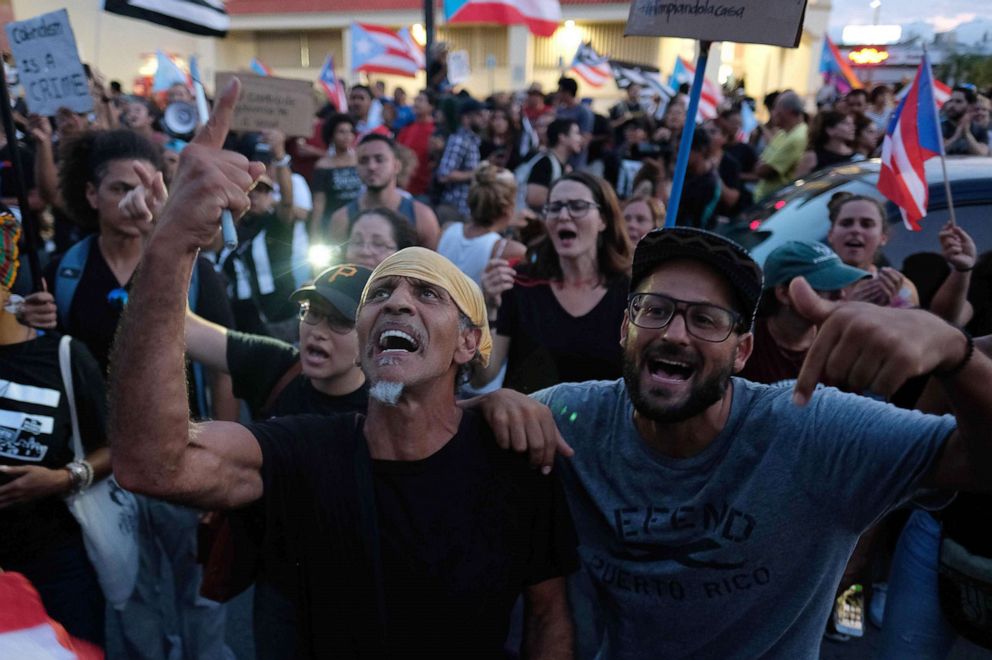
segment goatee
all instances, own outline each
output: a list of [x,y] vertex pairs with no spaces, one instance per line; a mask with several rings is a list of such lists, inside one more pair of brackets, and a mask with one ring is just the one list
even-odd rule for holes
[[369,395],[372,399],[389,406],[396,406],[401,398],[404,388],[403,383],[387,381],[379,381],[372,385],[369,390]]

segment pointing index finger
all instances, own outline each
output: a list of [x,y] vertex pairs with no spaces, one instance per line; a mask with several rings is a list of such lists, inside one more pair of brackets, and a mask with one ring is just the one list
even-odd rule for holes
[[230,128],[234,110],[240,93],[241,85],[238,77],[233,77],[215,102],[213,109],[208,120],[197,133],[192,142],[201,145],[216,148],[222,148]]

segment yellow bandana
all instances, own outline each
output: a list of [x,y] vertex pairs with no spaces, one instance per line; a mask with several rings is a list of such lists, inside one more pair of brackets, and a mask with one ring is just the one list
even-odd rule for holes
[[484,298],[482,292],[474,281],[463,273],[449,260],[436,252],[420,247],[410,247],[399,251],[388,257],[372,272],[362,294],[361,301],[363,306],[374,281],[386,277],[408,277],[423,281],[440,287],[447,291],[457,306],[482,332],[478,352],[482,359],[483,366],[488,365],[492,344]]

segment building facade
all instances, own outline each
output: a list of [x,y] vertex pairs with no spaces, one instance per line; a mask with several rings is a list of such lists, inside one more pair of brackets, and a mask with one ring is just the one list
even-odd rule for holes
[[[231,17],[231,29],[226,39],[197,37],[103,12],[101,0],[74,0],[68,8],[82,58],[96,66],[106,78],[119,80],[127,87],[153,69],[156,47],[184,60],[197,53],[208,89],[216,71],[245,70],[251,58],[259,58],[279,76],[315,80],[327,52],[333,55],[339,75],[352,82],[366,77],[350,75],[349,23],[356,21],[399,27],[421,25],[423,16],[421,0],[227,0],[226,5]],[[599,0],[562,0],[563,23],[552,37],[533,37],[524,26],[446,25],[439,7],[436,39],[449,43],[449,50],[466,50],[472,74],[462,85],[474,95],[485,96],[494,91],[523,89],[534,81],[551,91],[563,68],[567,69],[579,43],[589,40],[597,51],[616,59],[658,67],[666,75],[671,72],[676,56],[694,58],[696,45],[692,40],[622,36],[630,4]],[[820,85],[819,57],[829,18],[831,0],[809,0],[801,42],[797,49],[727,42],[715,44],[710,54],[708,73],[712,78],[743,80],[748,94],[760,99],[768,91],[789,87],[811,99]],[[8,7],[16,19],[25,18],[67,6],[64,0],[0,0],[0,11]],[[598,89],[580,84],[580,96],[591,97],[598,108],[612,103],[621,93],[609,82]],[[374,75],[373,80],[383,79],[389,88],[399,84],[413,91],[423,86],[423,73],[417,79]]]

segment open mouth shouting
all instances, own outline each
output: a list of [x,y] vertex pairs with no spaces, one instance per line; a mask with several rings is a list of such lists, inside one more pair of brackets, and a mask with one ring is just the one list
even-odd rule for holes
[[669,384],[674,383],[683,383],[691,379],[696,370],[695,366],[686,361],[663,357],[658,358],[652,358],[647,361],[647,368],[652,381]]
[[306,362],[311,365],[316,366],[324,364],[330,360],[331,356],[329,352],[320,346],[315,344],[307,344],[303,349],[302,354]]
[[578,234],[574,229],[565,227],[557,230],[556,234],[559,244],[563,247],[569,247],[575,244],[575,243],[578,238]]
[[420,336],[413,328],[392,326],[384,328],[375,336],[375,340],[370,347],[370,352],[382,363],[386,363],[393,358],[414,354],[420,351],[422,344]]

